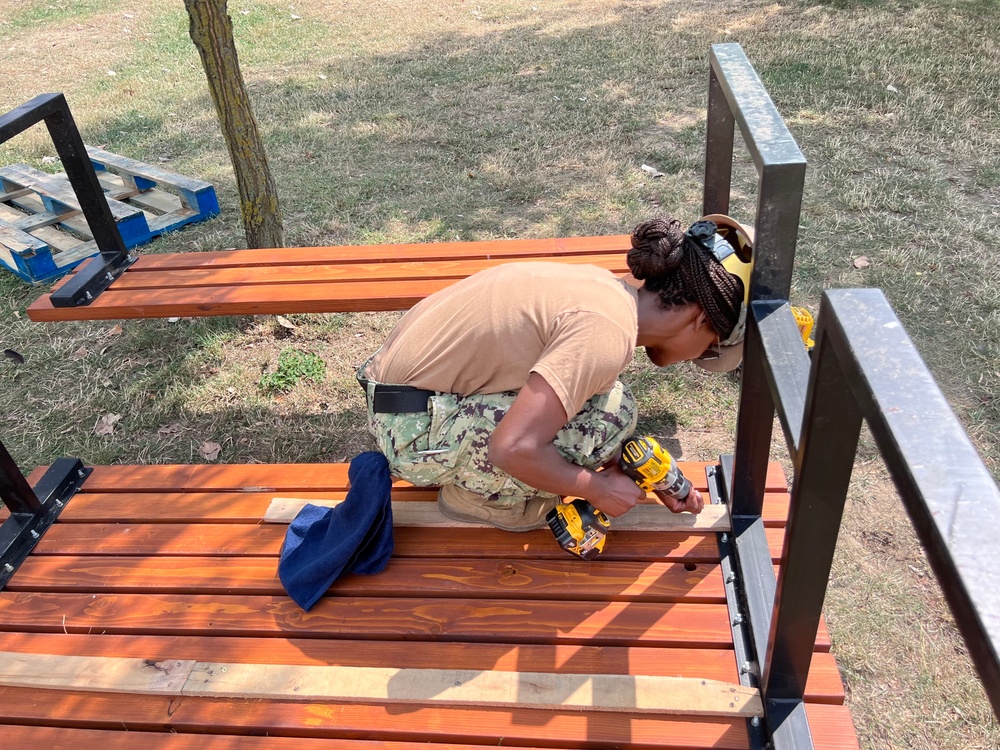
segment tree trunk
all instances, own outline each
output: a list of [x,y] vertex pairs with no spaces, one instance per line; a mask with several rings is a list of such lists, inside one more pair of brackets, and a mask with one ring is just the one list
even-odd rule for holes
[[241,210],[248,248],[284,247],[283,228],[276,187],[270,169],[266,153],[239,67],[231,20],[227,12],[227,0],[183,0],[190,19],[189,32],[201,58],[222,131],[232,162],[241,202]]

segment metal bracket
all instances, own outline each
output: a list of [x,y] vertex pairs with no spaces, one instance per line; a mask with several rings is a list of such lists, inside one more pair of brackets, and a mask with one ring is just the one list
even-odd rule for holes
[[33,489],[28,485],[21,474],[10,460],[5,448],[0,444],[0,497],[11,512],[9,517],[0,525],[0,592],[5,587],[11,578],[61,512],[69,500],[79,489],[92,470],[84,467],[80,459],[68,458],[57,459],[47,470]]
[[50,93],[40,95],[0,117],[0,144],[40,122],[44,122],[46,126],[100,253],[84,265],[58,289],[49,296],[54,307],[72,307],[88,304],[110,285],[135,260],[135,256],[129,256],[79,132],[63,94]]

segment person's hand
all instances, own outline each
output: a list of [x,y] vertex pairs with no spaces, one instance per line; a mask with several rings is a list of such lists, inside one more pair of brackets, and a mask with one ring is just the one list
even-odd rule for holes
[[688,496],[684,501],[680,501],[664,493],[657,491],[656,495],[668,509],[675,513],[685,512],[685,511],[697,514],[701,512],[704,506],[704,499],[700,492],[696,489],[692,488]]
[[620,516],[630,510],[645,497],[645,492],[615,464],[607,467],[601,471],[594,474],[597,492],[593,493],[589,499],[591,504],[609,516],[614,517]]

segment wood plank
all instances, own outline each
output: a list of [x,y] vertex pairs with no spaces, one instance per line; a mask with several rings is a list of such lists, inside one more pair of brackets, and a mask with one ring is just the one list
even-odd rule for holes
[[16,254],[30,256],[39,253],[48,252],[48,246],[43,241],[1,218],[0,219],[0,244]]
[[[14,748],[45,748],[49,750],[147,750],[330,750],[330,740],[316,738],[310,739],[299,737],[255,737],[240,735],[200,734],[179,734],[175,732],[140,732],[123,729],[115,730],[95,730],[61,727],[15,726],[6,725],[0,731],[7,747]],[[385,742],[339,739],[336,746],[345,750],[418,750],[414,744],[405,742]],[[419,743],[419,750],[482,750],[482,745],[444,743]]]
[[[457,669],[522,671],[564,673],[638,674],[705,678],[724,681],[737,681],[736,657],[731,649],[715,649],[575,646],[571,645],[514,645],[499,643],[426,642],[416,648],[408,642],[378,641],[352,641],[348,649],[342,641],[323,639],[86,635],[55,633],[5,633],[3,640],[4,648],[21,652],[163,659],[171,657],[201,661],[215,660],[245,663],[312,664],[422,668],[448,667]],[[833,654],[816,652],[813,659],[806,687],[806,700],[840,705],[845,701],[843,684]]]
[[[304,464],[198,464],[122,465],[96,466],[84,485],[82,492],[165,492],[224,490],[247,492],[271,491],[275,492],[341,490],[348,487],[348,463],[308,463]],[[678,461],[678,467],[699,491],[707,491],[706,467],[718,465],[714,462]],[[769,492],[787,492],[788,485],[783,469],[778,462],[769,462],[764,488]],[[401,480],[394,483],[393,491],[414,486],[408,483]],[[38,471],[43,472],[46,467],[39,467]]]
[[848,707],[806,703],[806,710],[807,717],[816,750],[860,750],[854,725]]
[[[581,602],[496,599],[485,603],[474,599],[446,599],[325,596],[307,615],[286,596],[249,596],[146,594],[36,593],[0,591],[0,621],[5,629],[31,632],[189,635],[322,637],[414,640],[499,641],[511,643],[728,648],[732,643],[727,607],[714,604],[669,604],[641,602]],[[817,640],[818,650],[829,651],[829,636],[823,628]]]
[[[79,523],[58,523],[49,529],[33,550],[34,555],[216,555],[277,555],[286,533],[286,528],[271,524]],[[469,557],[526,559],[565,559],[566,553],[553,544],[549,530],[512,534],[496,529],[484,529],[473,534],[463,529],[426,529],[399,527],[394,530],[394,558],[418,557],[437,558]],[[651,532],[614,530],[600,560],[666,561],[702,563],[719,562],[718,540],[711,533]],[[773,562],[779,562],[785,533],[781,528],[766,528],[766,533]]]
[[172,172],[168,170],[95,147],[86,145],[87,154],[90,159],[112,169],[129,175],[142,177],[154,182],[181,190],[195,192],[213,187],[211,183]]
[[[721,532],[731,530],[727,506],[719,505],[706,505],[702,512],[696,515],[689,513],[672,513],[663,506],[655,504],[638,505],[623,515],[611,520],[612,529],[658,531],[671,531],[684,530]],[[443,515],[435,503],[398,502],[392,504],[393,525],[415,527],[458,528],[490,528],[488,523],[456,521]],[[289,524],[307,503],[322,507],[337,507],[343,500],[312,500],[274,497],[269,505],[263,519],[265,523]]]
[[[21,186],[30,188],[41,194],[49,197],[61,204],[77,211],[82,210],[75,192],[67,178],[55,176],[23,164],[15,164],[0,168],[0,177],[15,183]],[[140,213],[138,209],[107,197],[109,209],[115,221],[119,222],[132,217]]]
[[184,210],[192,215],[198,212],[192,209],[183,209],[183,205],[179,197],[170,193],[154,188],[142,192],[138,192],[130,198],[130,203],[158,214],[165,214],[177,212]]
[[539,257],[560,260],[565,257],[614,253],[625,254],[631,247],[629,235],[529,239],[517,239],[377,245],[300,247],[273,249],[243,249],[239,250],[143,255],[125,274],[155,271],[213,268],[270,267],[285,265],[339,265],[355,263],[414,261],[482,260],[491,258],[520,259]]
[[[403,261],[380,263],[362,263],[338,265],[288,265],[274,266],[194,269],[153,273],[124,274],[114,282],[113,290],[117,293],[140,290],[174,290],[198,287],[240,287],[252,285],[274,285],[361,282],[374,282],[392,284],[402,281],[437,280],[459,280],[478,272],[510,262],[510,259],[431,261]],[[600,266],[622,276],[629,272],[623,253],[611,255],[600,254],[560,258],[559,263],[574,265],[584,264]],[[552,262],[551,258],[527,257],[522,262]]]
[[[124,728],[119,724],[118,731],[59,727],[21,726],[5,725],[0,732],[11,747],[45,747],[49,750],[134,750],[137,746],[154,750],[197,750],[209,747],[215,750],[292,750],[330,747],[328,740],[320,738],[230,735],[212,734],[178,734],[174,725],[167,724],[168,731],[141,732],[127,723]],[[845,707],[828,707],[812,704],[806,706],[816,750],[855,750],[859,747],[849,713]],[[402,741],[351,739],[339,737],[337,746],[352,750],[408,750],[415,745]],[[483,745],[463,745],[420,742],[419,747],[428,750],[472,750]],[[24,691],[11,690],[11,699],[24,706],[30,698]],[[80,707],[94,713],[94,701],[82,701]],[[57,692],[41,693],[40,699],[56,698]],[[105,696],[106,700],[97,704],[106,707],[117,704]],[[650,743],[649,747],[679,747],[674,745]],[[26,712],[37,721],[40,710]],[[745,745],[728,745],[732,747],[745,747]],[[531,750],[530,746],[520,745],[527,750]],[[131,700],[129,708],[137,704]],[[692,747],[709,747],[702,744]],[[150,722],[144,714],[143,721]]]
[[423,669],[238,663],[214,661],[197,662],[170,657],[159,662],[146,658],[98,657],[74,655],[29,654],[0,651],[0,685],[86,691],[183,696],[376,703],[396,705],[433,704],[611,711],[632,714],[671,714],[689,716],[763,716],[763,708],[759,691],[734,683],[693,678],[630,675],[581,674],[575,675],[494,670]]
[[[719,565],[596,561],[585,565],[565,554],[564,559],[547,561],[488,561],[471,558],[443,560],[423,559],[393,559],[379,576],[348,575],[336,582],[331,592],[338,596],[459,597],[575,600],[582,601],[619,601],[725,603],[725,590]],[[276,574],[277,561],[272,557],[182,557],[32,556],[20,567],[5,588],[9,591],[164,593],[221,594],[237,591],[244,595],[281,595],[285,592]]]
[[545,711],[540,709],[417,707],[408,710],[393,706],[307,702],[253,701],[188,697],[180,701],[170,696],[143,696],[13,688],[5,689],[0,704],[0,722],[35,723],[65,723],[56,717],[72,716],[75,724],[85,728],[101,729],[124,728],[132,731],[221,732],[283,736],[399,741],[469,742],[495,746],[501,737],[505,745],[541,745],[551,747],[554,736],[562,747],[585,747],[593,750],[632,749],[688,750],[706,748],[722,750],[747,750],[746,719],[705,718],[696,720],[665,716],[630,717],[610,712]]
[[[59,523],[114,523],[118,522],[173,523],[231,523],[238,524],[257,523],[262,521],[273,498],[274,493],[200,492],[161,494],[155,502],[151,502],[149,493],[129,494],[105,493],[89,494],[83,493],[73,497],[59,518]],[[784,524],[788,512],[789,500],[787,493],[767,493],[764,502],[764,524],[769,527],[778,527]],[[438,492],[432,489],[394,488],[392,496],[394,502],[433,503]],[[346,492],[296,493],[312,496],[311,501],[342,500]],[[466,523],[466,531],[474,529],[477,534],[486,530]],[[650,506],[649,512],[658,513],[662,508]],[[5,517],[6,511],[0,510],[0,518]]]
[[[602,673],[697,677],[733,682],[738,676],[735,657],[731,649],[656,648],[634,647],[598,647],[583,645],[548,645],[488,643],[464,643],[441,641],[422,643],[416,649],[412,643],[396,641],[341,641],[329,639],[194,637],[184,636],[112,635],[48,633],[4,633],[3,644],[5,649],[29,653],[74,654],[92,656],[115,656],[161,660],[171,657],[201,661],[218,660],[246,663],[432,668],[447,665],[454,669],[548,672],[559,674]],[[816,658],[824,657],[829,662],[830,656],[817,654]]]

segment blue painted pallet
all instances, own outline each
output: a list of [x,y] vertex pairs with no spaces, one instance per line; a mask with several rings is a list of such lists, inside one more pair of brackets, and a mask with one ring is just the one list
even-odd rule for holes
[[[81,212],[76,196],[64,174],[52,175],[24,165],[0,167],[0,264],[26,281],[40,283],[58,278],[99,252]],[[152,165],[88,146],[88,154],[96,170],[118,229],[127,248],[146,243],[164,232],[177,229],[189,223],[205,220],[220,213],[214,188],[210,183],[176,174]]]

